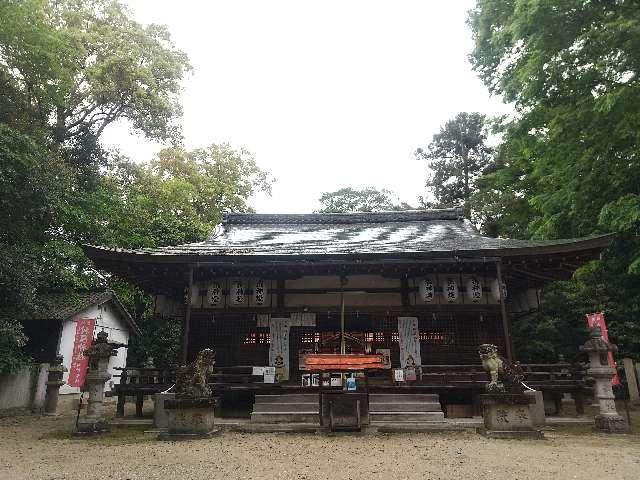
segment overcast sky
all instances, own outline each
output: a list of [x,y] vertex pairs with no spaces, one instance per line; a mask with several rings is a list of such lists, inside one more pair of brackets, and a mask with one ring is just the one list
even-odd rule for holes
[[[175,44],[188,54],[195,71],[185,80],[182,101],[184,108],[183,131],[187,148],[225,142],[251,150],[260,166],[270,172],[276,180],[271,197],[260,195],[250,201],[259,213],[303,213],[318,210],[320,193],[347,186],[387,188],[397,193],[401,199],[415,206],[418,196],[424,194],[425,164],[412,156],[416,147],[426,145],[443,123],[461,111],[476,111],[491,115],[508,111],[499,98],[491,97],[466,60],[472,48],[471,33],[465,22],[472,0],[305,1],[255,0],[202,1],[194,0],[127,0],[139,22],[168,24]],[[148,160],[161,146],[132,135],[124,125],[117,125],[106,132],[105,143],[139,161]]]

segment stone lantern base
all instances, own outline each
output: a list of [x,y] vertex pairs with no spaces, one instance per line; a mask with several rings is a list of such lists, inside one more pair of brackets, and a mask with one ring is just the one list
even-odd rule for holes
[[530,408],[530,404],[535,402],[535,398],[522,394],[493,393],[480,395],[483,412],[484,426],[478,429],[479,433],[491,438],[526,439],[540,439],[544,438],[542,430],[534,428]]
[[629,427],[627,423],[624,418],[619,415],[615,414],[603,414],[595,416],[595,430],[610,433],[625,433],[629,431]]
[[208,438],[220,431],[214,427],[214,408],[216,404],[215,399],[207,398],[188,399],[182,399],[164,400],[164,406],[167,416],[167,432],[161,433],[158,437],[159,440],[184,440]]
[[85,417],[78,420],[77,430],[71,434],[75,437],[82,438],[84,437],[100,435],[109,433],[110,431],[108,424],[105,422],[93,422]]

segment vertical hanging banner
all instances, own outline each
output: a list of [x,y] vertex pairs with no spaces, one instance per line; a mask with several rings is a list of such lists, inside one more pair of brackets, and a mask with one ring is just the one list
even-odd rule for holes
[[[596,326],[600,327],[603,339],[608,342],[609,342],[608,332],[606,326],[604,312],[596,312],[598,313],[587,314],[586,317],[587,326],[590,328]],[[613,352],[608,352],[608,359],[610,367],[617,371],[617,366],[613,356]],[[621,380],[616,372],[612,378],[612,385],[621,385]]]
[[290,319],[286,318],[270,318],[269,322],[270,334],[269,366],[275,367],[278,381],[289,380],[289,343]]
[[89,359],[82,353],[91,346],[96,320],[83,318],[76,321],[76,329],[69,374],[67,384],[73,387],[83,387]]
[[400,364],[401,368],[419,368],[421,364],[420,342],[417,317],[398,317],[399,346],[400,350]]

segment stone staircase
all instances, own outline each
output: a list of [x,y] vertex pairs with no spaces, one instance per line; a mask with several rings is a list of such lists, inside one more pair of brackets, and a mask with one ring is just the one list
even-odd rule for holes
[[255,401],[251,415],[251,423],[292,423],[319,424],[319,397],[317,393],[311,393],[309,394],[258,395],[255,396]]
[[372,393],[369,396],[369,412],[371,424],[413,424],[444,423],[444,415],[437,394],[422,394],[404,393],[400,394]]

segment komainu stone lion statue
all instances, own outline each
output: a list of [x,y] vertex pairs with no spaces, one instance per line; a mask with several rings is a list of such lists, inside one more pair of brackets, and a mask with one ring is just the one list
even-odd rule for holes
[[215,352],[210,349],[205,349],[199,352],[194,362],[180,367],[176,370],[176,383],[173,390],[178,397],[197,398],[204,398],[211,397],[212,393],[207,381],[209,373],[211,373],[215,364]]
[[478,352],[484,369],[489,373],[490,381],[486,386],[486,391],[490,393],[522,393],[525,387],[522,382],[524,378],[523,370],[518,362],[511,363],[499,356],[497,346],[490,344],[483,344],[479,346]]

